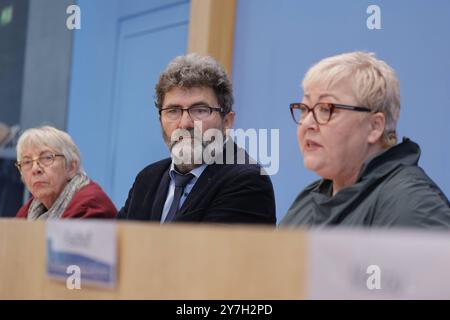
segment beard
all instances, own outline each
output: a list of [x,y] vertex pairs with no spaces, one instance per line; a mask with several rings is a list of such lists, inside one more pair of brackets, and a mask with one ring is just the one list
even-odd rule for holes
[[[178,129],[174,131],[170,138],[162,128],[163,139],[170,151],[172,160],[175,166],[180,173],[186,173],[199,166],[206,163],[210,164],[214,162],[215,158],[218,154],[217,150],[223,150],[223,140],[224,134],[222,128],[214,130],[216,134],[211,136],[209,140],[203,140],[203,134],[200,129],[190,128],[192,129]],[[220,137],[216,136],[220,133]]]

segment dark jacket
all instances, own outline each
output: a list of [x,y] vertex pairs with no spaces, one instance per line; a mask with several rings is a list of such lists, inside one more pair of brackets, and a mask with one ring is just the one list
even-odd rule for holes
[[[260,173],[261,167],[256,164],[248,164],[248,157],[246,153],[246,164],[236,164],[236,152],[233,164],[212,164],[207,166],[195,184],[173,221],[178,222],[227,223],[259,223],[275,225],[276,221],[274,194],[272,184],[269,177]],[[119,211],[119,219],[160,221],[170,182],[169,170],[172,159],[168,158],[152,164],[143,169],[137,176],[126,201],[125,206]]]
[[[117,210],[116,208],[109,198],[97,183],[90,181],[90,183],[79,189],[77,193],[75,193],[72,199],[67,206],[61,218],[80,218],[85,219],[89,218],[94,219],[98,219],[102,218],[113,219],[117,217]],[[18,218],[26,218],[28,214],[28,210],[34,197],[32,197],[25,205],[20,208],[16,216]]]
[[358,178],[355,184],[339,191],[336,195],[332,197],[332,181],[323,179],[315,182],[305,188],[297,197],[280,224],[282,226],[328,226],[339,225],[346,226],[407,227],[422,227],[426,228],[435,227],[446,228],[450,227],[450,203],[443,193],[418,165],[420,154],[420,149],[418,145],[404,137],[403,142],[366,161],[363,165]]

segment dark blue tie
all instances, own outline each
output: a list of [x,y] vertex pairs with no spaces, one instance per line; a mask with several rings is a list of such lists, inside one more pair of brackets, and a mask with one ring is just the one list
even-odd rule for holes
[[165,222],[169,222],[173,220],[178,210],[181,198],[185,187],[194,176],[192,173],[187,174],[183,175],[173,171],[175,176],[175,188],[173,201],[171,205],[165,220]]

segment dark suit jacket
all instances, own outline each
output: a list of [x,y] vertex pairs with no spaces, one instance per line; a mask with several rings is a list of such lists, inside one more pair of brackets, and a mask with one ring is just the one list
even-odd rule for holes
[[[246,164],[236,164],[236,152],[234,158],[234,164],[212,164],[207,166],[195,184],[173,221],[178,222],[232,223],[261,223],[275,225],[276,221],[274,193],[269,176],[260,174],[261,167],[256,164],[248,164],[248,156],[245,152]],[[166,199],[170,180],[168,171],[172,160],[168,158],[147,166],[138,174],[130,191],[124,207],[119,212],[119,219],[143,220],[160,221],[164,204]]]

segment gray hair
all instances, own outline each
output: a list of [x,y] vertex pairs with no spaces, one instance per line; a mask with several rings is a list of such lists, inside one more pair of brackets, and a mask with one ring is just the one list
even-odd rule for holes
[[357,51],[357,52],[346,53],[326,58],[322,60],[310,68],[307,72],[302,83],[304,89],[315,85],[319,83],[325,85],[329,88],[346,79],[350,79],[353,92],[359,104],[374,111],[381,112],[385,115],[386,122],[384,133],[382,139],[383,146],[387,148],[397,143],[396,127],[400,111],[400,95],[399,82],[394,70],[383,61],[376,58],[374,53]]
[[217,98],[220,107],[224,109],[222,116],[232,111],[232,106],[234,101],[232,91],[232,84],[224,69],[216,60],[209,56],[203,56],[194,53],[183,56],[179,56],[172,60],[164,71],[160,75],[159,80],[155,88],[156,94],[155,106],[161,110],[166,93],[175,87],[187,88],[200,87],[210,87],[214,92]]
[[82,166],[80,153],[78,148],[73,141],[69,134],[65,132],[50,126],[43,126],[41,127],[28,129],[23,132],[18,141],[16,149],[17,155],[17,160],[21,162],[25,150],[31,146],[38,147],[47,147],[55,152],[63,154],[65,159],[66,167],[71,163],[75,161],[77,168],[77,173],[86,174]]

